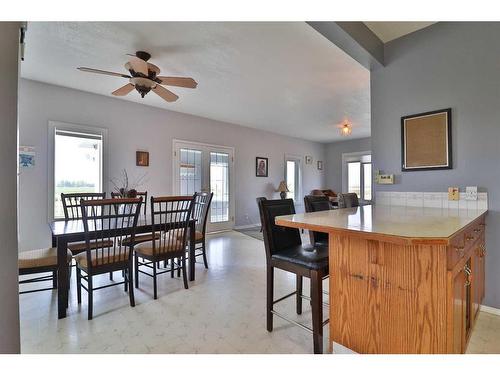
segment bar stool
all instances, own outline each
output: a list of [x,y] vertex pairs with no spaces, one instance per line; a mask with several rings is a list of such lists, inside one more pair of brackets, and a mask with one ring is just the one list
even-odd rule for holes
[[[295,214],[293,199],[265,200],[257,198],[263,231],[266,254],[267,278],[267,301],[266,305],[267,329],[271,333],[273,329],[273,314],[312,333],[314,354],[323,354],[323,327],[328,321],[323,322],[322,280],[328,274],[328,247],[319,245],[302,245],[299,229],[282,227],[275,224],[275,216]],[[312,329],[281,314],[274,309],[274,305],[283,300],[294,295],[296,296],[296,314],[302,314],[302,299],[310,299],[302,294],[302,280],[304,276],[310,278],[311,286]],[[274,301],[274,267],[296,274],[296,290]]]

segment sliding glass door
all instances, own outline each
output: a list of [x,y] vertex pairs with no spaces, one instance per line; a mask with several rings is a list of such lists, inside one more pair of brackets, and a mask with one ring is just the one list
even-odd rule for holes
[[226,147],[182,141],[174,141],[174,193],[182,195],[190,195],[196,192],[204,191],[213,192],[213,197],[207,223],[208,231],[212,232],[232,229],[234,225],[234,214],[233,191],[231,183],[234,155],[234,149]]

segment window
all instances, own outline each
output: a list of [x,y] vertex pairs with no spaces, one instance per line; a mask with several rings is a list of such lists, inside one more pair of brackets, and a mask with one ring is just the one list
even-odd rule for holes
[[295,204],[301,204],[301,158],[293,156],[285,156],[285,181],[288,189],[287,198],[293,199]]
[[372,200],[372,176],[371,153],[353,153],[351,154],[343,154],[342,156],[344,168],[343,177],[344,184],[343,191],[346,191],[350,193],[356,193],[359,199],[367,201]]
[[104,136],[104,132],[100,130],[90,130],[79,128],[73,125],[65,124],[51,123],[51,132],[52,137],[49,148],[52,150],[53,160],[50,179],[53,185],[49,188],[50,192],[49,203],[50,203],[49,212],[54,219],[59,219],[64,218],[64,213],[61,198],[61,193],[100,192],[104,191],[104,164],[103,160]]

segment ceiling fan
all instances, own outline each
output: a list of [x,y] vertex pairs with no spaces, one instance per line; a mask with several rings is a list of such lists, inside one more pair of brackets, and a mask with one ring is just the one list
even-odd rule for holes
[[124,65],[130,75],[83,67],[76,68],[81,71],[120,77],[129,79],[129,83],[112,92],[113,96],[124,96],[128,94],[135,88],[143,98],[148,92],[152,91],[168,102],[175,102],[178,98],[178,96],[161,85],[174,86],[188,88],[197,88],[197,83],[193,78],[185,77],[173,77],[159,76],[160,70],[157,66],[148,62],[151,57],[149,53],[142,51],[137,51],[134,55],[128,54],[130,60]]

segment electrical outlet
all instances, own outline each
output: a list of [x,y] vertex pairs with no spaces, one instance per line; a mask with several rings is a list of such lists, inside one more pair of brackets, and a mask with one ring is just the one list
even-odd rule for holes
[[449,187],[448,190],[448,200],[451,201],[458,201],[459,199],[459,188],[457,187]]
[[478,197],[477,186],[468,186],[466,187],[465,198],[466,200],[477,201]]

